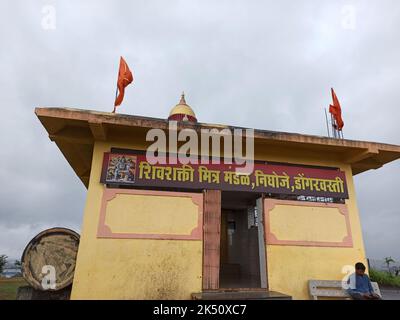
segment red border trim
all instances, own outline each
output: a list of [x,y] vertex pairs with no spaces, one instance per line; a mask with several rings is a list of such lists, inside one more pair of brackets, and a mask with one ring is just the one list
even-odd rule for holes
[[[353,242],[351,229],[348,210],[345,204],[328,203],[306,202],[297,201],[281,200],[266,198],[264,201],[265,228],[266,244],[269,245],[283,245],[300,246],[323,247],[353,247]],[[305,206],[314,207],[337,208],[342,215],[344,215],[346,224],[347,234],[343,239],[342,242],[309,241],[303,241],[278,239],[270,230],[270,211],[277,205]]]
[[[202,240],[203,236],[203,194],[199,193],[168,192],[164,191],[137,190],[135,189],[112,189],[104,187],[103,195],[101,204],[99,224],[97,234],[97,238],[109,238],[148,239],[171,240]],[[118,194],[147,195],[151,196],[151,195],[175,197],[190,197],[194,204],[198,206],[198,222],[196,227],[191,231],[190,235],[152,234],[124,233],[115,233],[105,224],[107,204]]]

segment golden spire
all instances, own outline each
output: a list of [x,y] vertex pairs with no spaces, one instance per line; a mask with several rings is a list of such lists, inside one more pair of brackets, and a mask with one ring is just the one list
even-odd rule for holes
[[186,101],[185,100],[185,96],[184,92],[182,92],[181,97],[179,104],[182,104],[187,105]]

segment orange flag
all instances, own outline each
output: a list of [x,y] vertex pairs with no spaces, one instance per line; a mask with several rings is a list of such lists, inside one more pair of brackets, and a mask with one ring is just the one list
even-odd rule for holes
[[341,107],[338,99],[332,87],[331,89],[333,102],[333,106],[332,103],[329,107],[329,111],[333,116],[336,121],[336,123],[335,128],[340,131],[341,131],[344,126],[344,123],[342,119],[341,112]]
[[126,62],[123,58],[124,57],[120,57],[120,61],[118,77],[117,83],[118,91],[118,95],[116,96],[113,113],[114,112],[115,112],[117,106],[119,106],[122,102],[123,101],[125,88],[131,83],[133,82],[133,76]]

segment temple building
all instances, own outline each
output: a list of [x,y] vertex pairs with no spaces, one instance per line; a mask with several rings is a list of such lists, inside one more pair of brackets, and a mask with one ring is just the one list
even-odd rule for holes
[[[65,108],[36,108],[35,112],[51,139],[58,147],[87,190],[87,195],[71,297],[73,299],[188,299],[226,292],[245,292],[262,297],[291,297],[295,299],[309,299],[308,280],[341,280],[346,274],[346,267],[360,261],[367,265],[353,176],[380,167],[400,157],[400,146],[387,144],[254,129],[254,170],[247,174],[237,173],[238,164],[222,162],[218,163],[183,163],[170,161],[171,151],[159,155],[166,163],[153,163],[145,153],[154,142],[145,140],[149,130],[159,129],[170,139],[187,128],[199,134],[203,130],[219,129],[244,130],[233,126],[200,123],[182,93],[180,101],[171,111],[167,119]],[[209,159],[222,157],[226,149],[221,146],[219,155],[210,149]],[[176,121],[175,132],[171,132],[171,121]],[[247,132],[241,139],[246,144]],[[178,148],[185,143],[178,140]]]

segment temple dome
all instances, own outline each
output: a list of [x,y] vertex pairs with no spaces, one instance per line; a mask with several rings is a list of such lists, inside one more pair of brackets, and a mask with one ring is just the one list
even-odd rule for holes
[[190,106],[186,104],[184,92],[182,93],[180,101],[177,105],[172,108],[169,115],[168,120],[183,121],[197,122],[197,120],[194,112]]

